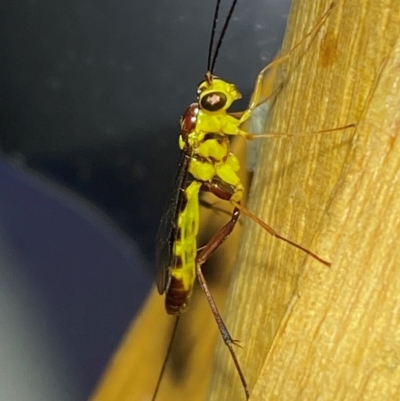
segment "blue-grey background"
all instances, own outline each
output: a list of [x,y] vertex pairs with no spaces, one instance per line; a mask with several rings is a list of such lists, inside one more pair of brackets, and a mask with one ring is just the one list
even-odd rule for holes
[[[0,321],[0,400],[83,400],[87,397],[130,321],[134,316],[151,284],[155,234],[178,159],[177,141],[180,114],[195,98],[196,86],[204,77],[214,0],[81,1],[16,0],[1,3],[0,14],[0,148],[3,153],[0,157]],[[247,99],[258,71],[271,60],[280,47],[290,0],[239,0],[217,62],[215,73],[237,84]],[[221,14],[230,2],[224,1]]]

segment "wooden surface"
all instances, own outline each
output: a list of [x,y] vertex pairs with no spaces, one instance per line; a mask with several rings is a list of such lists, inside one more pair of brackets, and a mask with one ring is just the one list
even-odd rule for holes
[[[400,0],[382,1],[340,0],[321,30],[296,51],[292,58],[278,67],[276,85],[284,83],[276,99],[266,130],[303,133],[354,122],[358,128],[335,133],[284,139],[262,139],[261,160],[254,177],[248,208],[284,235],[306,246],[333,262],[330,269],[290,246],[273,238],[244,217],[244,235],[238,248],[240,227],[208,268],[208,280],[233,337],[241,340],[244,348],[237,351],[252,392],[251,400],[399,400],[400,295],[400,238],[399,132],[400,128],[400,73],[399,46],[396,42],[400,32]],[[157,400],[245,400],[228,352],[220,340],[203,295],[196,291],[184,316],[175,349]],[[164,313],[163,298],[154,293],[127,334],[91,400],[96,401],[150,401],[162,362],[173,320]],[[284,49],[288,49],[313,27],[331,2],[297,0],[293,5]],[[211,232],[229,218],[225,213],[210,212],[205,219],[212,223]],[[230,280],[230,267],[234,264],[234,277],[227,305],[223,307]],[[215,344],[218,344],[210,384],[209,379]]]
[[[357,128],[335,133],[284,139],[268,139],[263,143],[262,158],[252,184],[248,208],[284,235],[306,246],[332,262],[332,267],[328,268],[297,250],[265,234],[251,222],[245,223],[231,290],[225,311],[226,322],[234,337],[242,340],[244,348],[238,352],[252,392],[251,400],[396,400],[400,399],[400,152],[400,0],[382,1],[343,0],[339,2],[320,32],[278,69],[277,80],[284,83],[269,120],[268,130],[301,133],[357,122]],[[207,400],[244,400],[243,391],[225,348],[219,344]],[[289,49],[314,25],[330,2],[294,1],[284,48]]]

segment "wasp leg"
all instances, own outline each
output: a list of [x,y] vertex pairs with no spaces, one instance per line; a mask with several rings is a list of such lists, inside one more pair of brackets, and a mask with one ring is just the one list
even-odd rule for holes
[[[201,269],[202,266],[230,235],[234,228],[240,216],[240,210],[235,207],[230,220],[217,232],[205,246],[200,249],[196,259],[196,273],[200,284],[209,304],[214,317],[223,340],[225,344],[228,348],[233,360],[243,386],[246,395],[246,399],[249,399],[249,391],[247,383],[232,345],[238,345],[239,341],[233,339],[228,330],[223,320],[209,289]],[[202,190],[211,192],[219,198],[225,200],[230,200],[235,193],[235,187],[228,184],[216,176],[211,181],[203,183]]]
[[206,297],[222,338],[225,344],[228,348],[235,365],[246,395],[246,399],[249,399],[250,394],[247,383],[232,345],[238,345],[239,341],[233,339],[228,330],[224,322],[213,298],[201,269],[202,266],[229,236],[236,224],[240,215],[239,209],[235,208],[231,218],[212,238],[201,250],[198,255],[196,261],[196,273],[201,287]]
[[[282,63],[292,57],[294,52],[311,36],[317,33],[322,26],[325,22],[332,10],[335,5],[333,1],[325,12],[321,17],[316,25],[297,43],[286,53],[282,55],[274,60],[261,70],[257,77],[254,91],[249,104],[248,108],[244,111],[240,113],[234,113],[238,115],[241,114],[240,120],[240,124],[244,123],[250,116],[253,110],[260,104],[260,100],[262,89],[262,83],[264,78],[264,74],[269,70],[274,67]],[[269,96],[265,101],[268,100]]]

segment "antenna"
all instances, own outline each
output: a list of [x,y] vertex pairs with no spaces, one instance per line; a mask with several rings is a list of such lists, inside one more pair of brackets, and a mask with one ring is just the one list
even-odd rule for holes
[[237,0],[233,0],[228,13],[223,27],[216,46],[215,49],[214,55],[212,56],[213,51],[216,28],[218,20],[219,12],[220,5],[222,0],[217,0],[214,14],[213,23],[209,45],[208,59],[207,64],[207,72],[212,75],[221,45],[231,18],[237,2]]
[[[224,37],[228,26],[232,16],[237,3],[237,0],[233,0],[227,16],[219,38],[215,49],[214,55],[212,59],[211,65],[209,69],[210,72],[213,73],[218,55]],[[217,2],[220,3],[220,1]]]
[[216,29],[217,22],[218,20],[219,10],[221,2],[221,0],[217,0],[214,15],[212,29],[210,38],[208,56],[207,67],[207,71],[211,71],[211,63],[212,55],[213,45]]

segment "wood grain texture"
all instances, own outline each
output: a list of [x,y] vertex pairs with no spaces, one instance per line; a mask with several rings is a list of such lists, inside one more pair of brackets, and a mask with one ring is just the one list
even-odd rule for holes
[[[294,248],[271,237],[255,224],[243,217],[244,228],[239,250],[239,228],[207,269],[211,288],[233,337],[242,340],[243,349],[237,351],[252,392],[251,400],[400,400],[399,378],[400,307],[400,238],[400,153],[398,136],[400,132],[400,62],[399,58],[400,0],[340,0],[319,32],[296,51],[292,58],[278,67],[276,85],[284,84],[275,102],[266,131],[304,133],[354,122],[358,128],[339,132],[295,138],[259,140],[262,148],[261,160],[254,177],[248,208],[282,234],[332,261],[332,268],[327,268]],[[222,343],[202,293],[196,288],[179,330],[177,342],[157,400],[244,400],[244,394],[226,348]],[[151,399],[172,325],[172,319],[165,314],[162,298],[154,291],[137,320],[132,324],[91,399],[95,401],[147,401]],[[295,0],[291,11],[284,49],[289,49],[312,28],[329,5],[329,0],[309,1]],[[222,212],[209,211],[202,215],[212,234],[229,217]],[[227,305],[223,309],[233,264],[234,277]],[[211,366],[215,345],[218,344],[210,383]],[[209,234],[202,234],[201,244]]]
[[[253,180],[248,208],[282,234],[333,262],[330,269],[301,252],[269,236],[251,222],[245,223],[232,286],[225,311],[226,322],[234,338],[241,339],[245,348],[238,353],[252,392],[251,400],[399,400],[400,393],[400,180],[400,0],[375,1],[339,0],[329,18],[320,31],[294,54],[292,58],[278,68],[277,83],[282,82],[283,88],[276,101],[266,130],[274,132],[305,133],[355,122],[358,127],[336,133],[264,140],[261,161]],[[244,400],[244,394],[225,348],[218,344],[207,400]],[[314,26],[330,1],[294,1],[283,51],[289,49]]]

